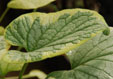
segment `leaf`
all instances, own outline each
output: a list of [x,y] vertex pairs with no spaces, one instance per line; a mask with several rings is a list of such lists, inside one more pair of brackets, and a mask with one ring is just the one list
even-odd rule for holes
[[113,28],[111,28],[111,32],[109,36],[106,36],[101,33],[102,34],[99,34],[91,40],[90,40],[79,47],[73,50],[68,53],[67,54],[68,57],[71,64],[71,70],[58,71],[50,73],[47,78],[48,79],[113,79],[113,68],[112,70],[113,64]]
[[[53,21],[51,21],[55,18],[57,18],[57,14],[56,12],[56,17],[55,15],[54,17],[55,13],[46,14],[42,13],[29,14],[21,16],[13,21],[13,22],[9,24],[6,30],[5,35],[5,39],[11,44],[17,46],[23,47],[28,51],[32,51],[45,52],[43,51],[49,52],[53,51],[56,52],[60,50],[62,50],[67,49],[68,51],[72,48],[74,48],[78,45],[83,43],[88,40],[92,37],[96,35],[95,34],[106,29],[107,27],[107,25],[99,18],[96,17],[98,16],[94,16],[92,10],[91,12],[86,10],[81,11],[81,10],[77,9],[77,12],[75,9],[75,15],[74,13],[71,17],[69,14],[66,14],[61,11],[60,13],[62,12],[61,16],[57,19]],[[66,12],[65,10],[64,12]],[[35,19],[34,17],[35,15]],[[45,19],[44,17],[45,15]],[[46,22],[45,20],[46,18]],[[69,47],[70,45],[70,49]],[[71,10],[70,11],[71,13]],[[66,39],[68,40],[65,40]]]
[[[94,16],[92,10],[91,12],[86,10],[77,9],[77,12],[71,16],[68,14],[62,13],[63,15],[59,17],[60,18],[53,21],[55,22],[51,23],[52,19],[56,18],[57,16],[52,17],[56,13],[47,14],[41,13],[29,14],[21,16],[13,21],[13,22],[9,24],[6,30],[5,35],[5,39],[11,44],[17,46],[23,47],[28,51],[30,51],[27,53],[33,53],[33,57],[35,56],[36,59],[43,59],[60,55],[65,53],[73,49],[87,41],[91,38],[95,36],[97,33],[102,31],[106,29],[107,27],[107,25],[98,18]],[[21,54],[21,52],[17,51],[8,51],[11,52],[19,52],[14,54],[18,54],[17,57],[20,53],[20,60],[23,53]],[[50,21],[48,23],[44,21],[45,19]],[[31,63],[31,59],[30,57],[29,57],[27,57],[28,60],[29,58]],[[44,17],[45,15],[45,18],[41,19],[42,15]],[[32,55],[30,54],[24,54],[24,56],[28,55]],[[36,16],[39,16],[38,19]],[[39,60],[34,60],[37,61]],[[42,22],[43,20],[44,22]],[[70,11],[71,13],[71,10]],[[57,15],[57,12],[56,14]],[[35,19],[34,17],[35,16]],[[45,26],[44,24],[45,23]],[[18,57],[17,58],[18,60]]]
[[7,6],[10,8],[19,9],[36,9],[44,6],[47,5],[52,2],[56,0],[11,0],[8,4]]

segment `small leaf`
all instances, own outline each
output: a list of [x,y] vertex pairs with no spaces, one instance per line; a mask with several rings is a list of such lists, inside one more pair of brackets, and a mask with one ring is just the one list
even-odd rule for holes
[[113,28],[111,28],[111,33],[107,36],[103,35],[103,33],[99,34],[98,35],[87,42],[83,44],[79,47],[73,50],[68,53],[67,54],[68,57],[71,64],[71,70],[58,71],[50,73],[46,79],[52,79],[50,78],[57,79],[112,79],[113,77],[113,68],[112,70],[113,64]]
[[10,8],[19,9],[36,9],[44,6],[47,5],[52,2],[56,0],[11,0],[8,4],[7,6]]

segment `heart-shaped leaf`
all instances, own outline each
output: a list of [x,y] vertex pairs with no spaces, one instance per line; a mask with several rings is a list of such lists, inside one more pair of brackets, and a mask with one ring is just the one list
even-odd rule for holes
[[44,6],[56,0],[11,0],[8,4],[7,6],[10,8],[19,9],[36,9]]
[[108,36],[103,35],[102,33],[97,35],[97,36],[90,40],[88,42],[73,50],[68,53],[67,54],[68,57],[71,64],[71,70],[57,71],[49,74],[47,79],[112,79],[113,77],[113,68],[112,70],[113,66],[113,29],[112,27],[110,35]]

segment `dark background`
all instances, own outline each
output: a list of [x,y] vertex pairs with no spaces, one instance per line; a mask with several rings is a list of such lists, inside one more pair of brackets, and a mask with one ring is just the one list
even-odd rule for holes
[[[56,0],[56,2],[54,2],[44,7],[38,9],[37,11],[40,12],[46,12],[46,13],[59,11],[65,9],[78,8],[82,8],[94,10],[100,13],[105,19],[109,26],[113,26],[113,0]],[[26,72],[27,74],[30,70],[35,69],[39,69],[47,73],[49,73],[53,71],[59,70],[70,69],[70,65],[66,58],[64,57],[66,56],[58,56],[60,57],[50,58],[52,59],[47,59],[43,61],[30,64],[29,65]],[[5,27],[12,21],[12,20],[21,15],[27,13],[34,11],[32,10],[22,10],[10,9],[7,14],[3,20],[0,24],[1,27],[1,25]],[[7,3],[11,0],[0,0],[0,17],[2,13],[3,13],[7,6]],[[14,71],[13,73],[8,74],[10,75],[15,75]],[[56,8],[57,6],[57,10]]]

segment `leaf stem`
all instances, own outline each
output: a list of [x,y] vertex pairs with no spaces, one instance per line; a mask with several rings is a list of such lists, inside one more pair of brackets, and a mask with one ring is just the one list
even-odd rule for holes
[[19,79],[22,79],[22,77],[28,65],[28,63],[25,63],[21,71],[20,70]]
[[3,19],[9,10],[10,8],[7,7],[5,11],[3,13],[0,18],[0,23],[1,23]]
[[[22,79],[24,73],[28,65],[28,63],[25,63],[21,71],[20,70],[19,79]],[[18,47],[17,50],[21,50],[22,48],[23,47]]]

